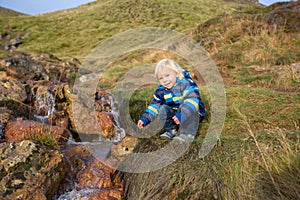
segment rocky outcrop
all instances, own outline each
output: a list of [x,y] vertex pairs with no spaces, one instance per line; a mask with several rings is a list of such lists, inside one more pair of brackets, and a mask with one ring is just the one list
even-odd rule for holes
[[[104,199],[123,199],[122,181],[116,170],[119,160],[112,157],[108,158],[109,164],[94,158],[92,153],[84,146],[74,144],[71,135],[84,142],[82,138],[78,138],[74,121],[72,107],[74,103],[82,103],[80,95],[72,92],[71,83],[80,63],[77,59],[62,60],[50,54],[33,55],[21,54],[5,59],[0,62],[1,69],[0,74],[0,145],[1,158],[0,165],[0,199],[49,199],[58,197],[70,191],[80,191],[95,190],[91,193],[83,194],[81,198]],[[84,110],[77,110],[84,119],[77,123],[85,127],[84,130],[97,130],[94,138],[97,143],[100,139],[111,140],[118,134],[124,133],[119,126],[116,133],[117,124],[115,120],[112,105],[113,101],[111,95],[103,90],[97,89],[93,103],[95,109],[89,113],[85,112],[86,107],[77,107]],[[64,155],[55,150],[48,150],[52,148],[59,148],[66,153]],[[109,155],[111,143],[104,151]],[[89,131],[81,133],[87,135]],[[65,142],[69,140],[72,144]],[[91,117],[95,121],[89,120]],[[70,150],[68,146],[73,146]]]
[[28,80],[48,80],[49,78],[45,70],[41,64],[32,60],[27,54],[21,54],[23,55],[18,55],[4,60],[3,59],[2,64],[9,75],[16,77],[20,82],[24,83]]
[[63,161],[63,155],[56,150],[51,150],[40,144],[29,140],[25,140],[17,143],[1,143],[0,146],[1,157],[0,164],[0,189],[1,199],[13,200],[18,199],[31,199],[36,200],[51,199],[54,193],[57,189],[61,181],[69,169],[69,166]]
[[8,109],[5,107],[0,107],[0,142],[5,142],[4,133],[4,126],[12,117],[12,112]]
[[[88,97],[83,97],[79,95],[70,94],[68,98],[68,102],[70,102],[70,106],[69,106],[67,111],[70,119],[71,124],[75,131],[79,133],[81,137],[89,141],[95,140],[99,140],[99,137],[112,138],[116,136],[116,130],[112,114],[110,112],[112,108],[110,97],[110,94],[104,91],[101,91],[101,95],[99,91],[94,95],[96,96],[94,105],[96,109],[89,109],[90,105],[85,105],[85,98]],[[73,118],[75,113],[77,115],[77,119]]]
[[9,58],[3,59],[0,63],[1,67],[6,71],[8,75],[18,79],[18,81],[24,83],[28,80],[50,80],[55,83],[66,82],[72,82],[74,79],[78,70],[80,63],[76,58],[74,58],[67,60],[62,60],[58,58],[51,54],[30,55],[23,53]]
[[281,3],[273,4],[273,5],[269,7],[275,8],[273,10],[265,15],[266,21],[271,24],[275,24],[279,26],[285,27],[285,31],[293,32],[298,31],[300,30],[300,1],[295,1],[297,2]]

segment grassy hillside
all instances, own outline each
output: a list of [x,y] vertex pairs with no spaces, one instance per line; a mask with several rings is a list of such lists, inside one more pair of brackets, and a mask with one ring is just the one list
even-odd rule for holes
[[19,12],[16,12],[16,11],[1,7],[0,8],[0,15],[1,19],[3,16],[3,18],[5,17],[9,17],[22,16],[27,15]]
[[202,44],[216,62],[227,84],[234,85],[247,85],[253,87],[264,87],[284,91],[299,91],[299,84],[296,77],[291,71],[290,64],[299,62],[300,58],[300,36],[299,32],[300,28],[300,15],[298,10],[300,7],[300,1],[288,4],[280,3],[265,8],[251,9],[237,15],[225,15],[217,16],[196,27],[188,35]]
[[[139,0],[135,1],[129,0],[124,0],[120,1],[114,0],[104,0],[94,2],[72,9],[40,15],[27,17],[1,17],[0,22],[1,32],[9,32],[14,35],[31,32],[31,36],[25,40],[19,50],[37,53],[50,52],[61,58],[72,57],[76,57],[82,60],[96,46],[104,39],[116,34],[132,28],[153,26],[177,30],[184,33],[215,15],[223,13],[230,13],[250,6],[249,3],[241,3],[219,0],[210,1],[200,0],[189,0],[185,1],[175,0]],[[7,30],[3,29],[6,24],[10,25],[11,29]]]
[[[207,49],[216,63],[224,79],[226,87],[227,105],[226,118],[221,136],[220,142],[208,156],[203,159],[199,159],[198,154],[210,120],[204,121],[199,132],[197,139],[191,146],[186,154],[166,168],[153,172],[141,174],[126,174],[128,199],[139,197],[143,199],[261,199],[300,199],[299,175],[300,161],[299,155],[300,127],[300,98],[299,93],[300,77],[297,72],[293,70],[292,66],[299,66],[300,56],[300,36],[298,23],[300,15],[298,10],[300,2],[288,4],[276,4],[266,8],[254,8],[231,15],[222,15],[216,16],[199,25],[187,34],[196,40]],[[136,150],[138,152],[150,152],[160,149],[168,143],[161,141],[158,137],[151,140],[143,140]],[[142,112],[152,95],[143,101],[139,101],[145,96],[144,91],[137,91],[136,96],[132,97],[132,115]],[[130,65],[134,66],[134,62],[151,62],[150,58],[141,52]],[[209,110],[210,105],[206,89],[204,85],[201,89],[205,104]],[[157,61],[163,57],[159,52],[150,52],[151,58]],[[120,66],[127,66],[130,59],[123,59]],[[185,61],[173,55],[182,65]],[[133,186],[129,184],[133,182],[137,183]]]

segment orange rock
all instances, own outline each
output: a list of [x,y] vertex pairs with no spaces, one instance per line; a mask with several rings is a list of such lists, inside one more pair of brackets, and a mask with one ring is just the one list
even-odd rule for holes
[[9,76],[8,76],[6,72],[2,71],[0,71],[0,80],[11,80],[16,81],[16,78]]
[[115,136],[115,131],[112,119],[111,119],[110,115],[104,112],[97,112],[96,110],[96,116],[100,126],[103,136],[108,137],[106,138],[111,138]]
[[125,197],[124,196],[123,192],[121,188],[108,188],[110,189],[105,189],[100,192],[96,195],[88,199],[91,200],[121,200]]
[[46,80],[37,80],[39,81],[33,80],[27,80],[26,83],[28,85],[31,87],[46,86],[46,87],[50,86],[54,86],[55,84],[53,82]]
[[85,159],[90,158],[92,157],[92,153],[90,151],[87,147],[83,145],[79,145],[71,146],[69,144],[67,151],[66,149],[66,154],[68,157],[75,156],[81,159]]
[[12,142],[21,141],[28,138],[29,137],[33,139],[45,136],[49,136],[50,137],[56,141],[66,141],[69,137],[70,133],[68,130],[61,127],[55,126],[49,126],[49,125],[34,121],[30,120],[19,120],[15,121],[12,121],[8,122],[5,128],[5,137],[7,141],[8,142]]
[[89,163],[87,167],[80,173],[78,178],[79,182],[77,186],[80,189],[87,188],[94,189],[98,189],[112,187],[113,183],[111,179],[111,175],[112,175],[114,170],[104,164],[99,160],[98,159],[94,159],[91,163]]

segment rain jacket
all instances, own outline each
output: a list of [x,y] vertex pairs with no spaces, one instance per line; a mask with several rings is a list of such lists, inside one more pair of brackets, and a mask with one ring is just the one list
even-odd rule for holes
[[175,115],[179,120],[182,124],[188,117],[197,112],[203,117],[206,115],[204,103],[201,100],[200,93],[197,85],[192,79],[189,72],[185,70],[179,77],[177,77],[175,85],[170,89],[165,88],[161,85],[155,90],[153,97],[154,97],[143,114],[140,120],[142,120],[145,126],[155,119],[157,116],[161,105],[167,105],[171,107],[177,111]]

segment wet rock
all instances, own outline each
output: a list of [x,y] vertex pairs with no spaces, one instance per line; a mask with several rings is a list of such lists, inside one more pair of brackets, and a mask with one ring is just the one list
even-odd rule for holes
[[112,111],[112,104],[113,100],[111,95],[105,91],[101,90],[98,89],[96,93],[95,110],[100,112],[103,111],[108,112]]
[[13,142],[25,140],[27,138],[34,138],[32,139],[41,138],[48,138],[48,139],[60,142],[63,141],[67,141],[69,137],[70,133],[68,130],[61,127],[56,126],[52,126],[42,123],[30,120],[25,120],[19,119],[16,121],[12,121],[8,122],[5,128],[5,137],[8,142]]
[[104,189],[96,195],[88,199],[91,200],[120,200],[124,199],[124,191],[123,193],[122,189],[118,188],[111,188],[107,189]]
[[86,146],[77,144],[78,145],[69,145],[66,150],[66,156],[70,158],[73,157],[75,157],[81,160],[83,161],[81,162],[86,162],[92,159],[93,157],[92,153],[90,151]]
[[32,97],[31,96],[31,101],[33,101],[34,97],[39,95],[41,94],[45,94],[50,93],[57,98],[57,100],[67,99],[66,95],[69,95],[64,93],[70,93],[69,88],[70,87],[66,84],[56,84],[50,81],[44,80],[35,81],[33,80],[29,80],[27,81],[26,82],[26,86],[27,85]]
[[[94,104],[87,105],[89,103],[85,103],[85,99],[87,99],[90,97],[82,97],[81,94],[73,94],[69,93],[68,100],[71,103],[67,110],[72,126],[74,131],[86,136],[90,135],[94,135],[95,137],[91,136],[91,140],[87,140],[90,141],[95,139],[99,139],[100,135],[107,138],[111,138],[115,136],[115,127],[113,121],[113,116],[108,112],[101,112],[102,108],[97,109],[97,107],[93,108],[95,103],[91,101]],[[76,120],[74,117],[75,114]],[[109,109],[111,110],[111,106]]]
[[1,143],[0,146],[1,157],[0,164],[0,199],[14,200],[17,199],[51,199],[54,193],[57,189],[61,181],[64,177],[69,168],[63,160],[63,155],[56,150],[51,150],[40,144],[29,140],[25,140],[21,142],[11,143]]
[[113,169],[107,166],[97,159],[95,159],[90,163],[89,163],[87,167],[79,174],[78,178],[79,182],[78,181],[77,189],[81,189],[85,188],[96,189],[112,187],[114,184],[111,178],[112,175],[114,171]]
[[104,112],[97,112],[96,110],[96,116],[98,120],[102,133],[102,135],[106,137],[107,138],[111,138],[115,136],[115,131],[113,122],[111,117],[108,113]]
[[27,90],[29,91],[30,95],[28,95],[28,101],[31,102],[32,108],[32,112],[37,120],[48,123],[48,124],[62,127],[67,129],[69,126],[69,120],[67,114],[67,109],[68,103],[66,102],[65,93],[69,87],[65,84],[59,85],[55,85],[53,82],[44,80],[37,81],[30,80],[26,82],[27,86]]
[[35,86],[31,88],[31,97],[33,104],[33,113],[37,116],[47,116],[55,110],[55,96],[51,93],[49,92],[48,88],[52,86],[44,87],[46,86],[43,86],[35,85]]
[[64,147],[65,152],[64,154],[66,158],[66,162],[71,166],[71,169],[64,180],[62,182],[56,195],[59,196],[71,191],[75,188],[76,183],[78,182],[77,179],[78,173],[82,170],[83,170],[89,160],[92,160],[92,155],[88,149],[84,146],[83,145],[69,144]]

